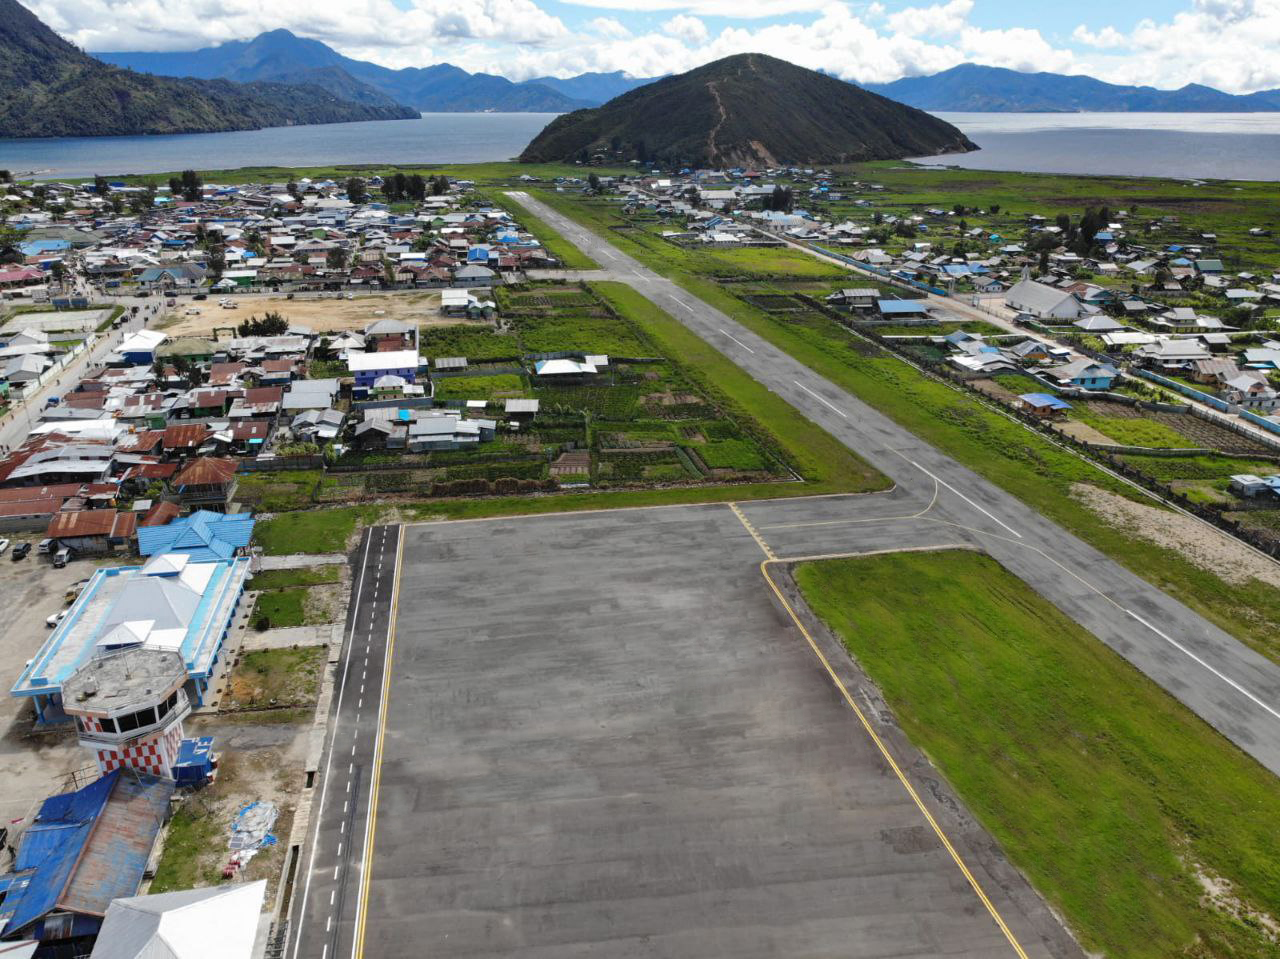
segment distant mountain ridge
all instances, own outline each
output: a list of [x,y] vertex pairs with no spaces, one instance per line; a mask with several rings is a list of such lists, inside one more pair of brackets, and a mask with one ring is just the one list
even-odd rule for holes
[[307,71],[323,70],[338,71],[392,100],[425,112],[567,112],[603,101],[593,98],[603,90],[610,99],[618,88],[647,81],[628,81],[623,74],[589,74],[567,80],[548,78],[517,83],[500,76],[479,73],[473,74],[448,63],[394,70],[374,63],[347,58],[320,41],[298,37],[286,29],[265,32],[248,41],[229,41],[218,46],[182,53],[102,52],[92,54],[104,62],[142,72],[173,77],[221,78],[239,82],[270,81],[307,75]]
[[864,88],[924,110],[951,112],[1261,112],[1280,111],[1280,89],[1244,95],[1232,95],[1200,84],[1189,84],[1177,90],[1163,90],[1152,87],[1115,85],[1086,76],[1023,72],[968,63],[929,76],[909,77],[885,84],[865,84]]
[[351,100],[319,84],[328,79],[318,74],[302,78],[306,82],[292,86],[281,83],[236,84],[223,80],[176,79],[140,74],[103,64],[66,41],[15,0],[0,0],[0,137],[96,136],[229,131],[288,125],[408,118],[417,114],[373,91],[349,90]]
[[634,89],[598,107],[558,116],[534,139],[519,158],[526,163],[586,160],[599,156],[611,161],[648,160],[674,165],[759,166],[771,167],[796,163],[831,163],[960,152],[977,149],[957,128],[937,118],[835,78],[761,54],[753,53],[729,57]]

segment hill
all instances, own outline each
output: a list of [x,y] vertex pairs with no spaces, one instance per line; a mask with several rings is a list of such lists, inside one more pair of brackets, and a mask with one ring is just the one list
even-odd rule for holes
[[161,76],[218,78],[241,82],[265,81],[276,82],[322,69],[333,75],[336,71],[396,102],[402,103],[424,112],[566,112],[589,104],[539,82],[515,83],[503,77],[480,73],[472,74],[449,63],[395,70],[365,61],[348,58],[319,41],[299,37],[282,29],[263,33],[249,41],[230,41],[217,46],[182,53],[100,52],[93,55],[105,63]]
[[775,166],[794,163],[830,163],[959,152],[977,149],[958,129],[937,118],[835,78],[754,52],[734,56],[640,87],[597,108],[577,111],[557,118],[532,141],[519,159],[526,162],[574,161],[601,155],[617,160],[650,159],[670,164],[753,165]]
[[1253,112],[1280,110],[1280,89],[1245,95],[1234,95],[1192,83],[1174,91],[1145,86],[1114,85],[1087,76],[1024,72],[966,63],[934,75],[904,78],[887,84],[869,85],[865,88],[924,110],[963,112]]
[[144,75],[102,64],[63,39],[15,0],[0,0],[0,137],[32,137],[119,135],[226,131],[286,125],[408,118],[417,114],[391,101],[363,102],[346,99],[310,80],[297,86],[278,83],[235,84],[226,81],[183,80]]
[[633,89],[652,83],[658,77],[642,78],[631,77],[621,70],[608,73],[588,73],[566,78],[559,78],[547,76],[535,78],[525,82],[547,86],[585,105],[593,106],[602,104]]

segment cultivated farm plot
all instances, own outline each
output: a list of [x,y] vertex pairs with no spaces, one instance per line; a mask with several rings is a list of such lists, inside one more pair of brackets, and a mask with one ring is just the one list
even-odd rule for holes
[[[1124,445],[1157,445],[1207,449],[1236,454],[1266,454],[1268,448],[1250,438],[1190,414],[1143,410],[1117,403],[1092,400],[1076,405],[1076,410],[1085,413],[1080,417]],[[1156,438],[1163,437],[1167,442],[1152,443],[1132,442],[1148,434]],[[1144,424],[1154,424],[1151,428],[1144,430]]]

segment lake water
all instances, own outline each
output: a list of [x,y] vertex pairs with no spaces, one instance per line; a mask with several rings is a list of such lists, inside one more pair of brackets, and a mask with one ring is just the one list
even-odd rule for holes
[[222,133],[148,136],[32,139],[0,139],[0,167],[16,173],[34,171],[43,179],[173,171],[192,167],[205,170],[258,166],[317,166],[350,163],[464,163],[506,160],[515,157],[556,114],[510,113],[427,113],[416,119],[297,126]]
[[1257,180],[1280,181],[1280,113],[1235,114],[1099,113],[1040,114],[941,113],[937,115],[958,127],[983,149],[974,153],[917,158],[918,163],[1004,171]]
[[[419,119],[289,127],[226,133],[165,136],[43,139],[0,139],[0,168],[51,178],[166,172],[191,167],[207,170],[254,166],[313,166],[347,163],[460,163],[512,159],[555,116],[551,114],[467,114],[425,114]],[[1037,114],[941,113],[984,149],[974,153],[922,158],[918,162],[981,169],[1058,173],[1246,179],[1280,181],[1280,114]]]

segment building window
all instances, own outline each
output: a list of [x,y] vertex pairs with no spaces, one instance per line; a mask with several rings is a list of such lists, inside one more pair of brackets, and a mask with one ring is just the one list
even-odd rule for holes
[[129,732],[138,728],[138,714],[135,713],[121,715],[117,717],[118,729],[120,733]]
[[100,727],[103,732],[115,733],[118,731],[115,719],[111,718],[103,718],[99,720]]

